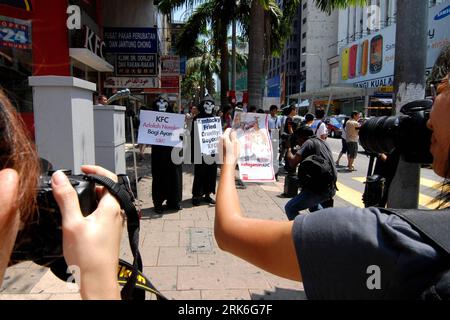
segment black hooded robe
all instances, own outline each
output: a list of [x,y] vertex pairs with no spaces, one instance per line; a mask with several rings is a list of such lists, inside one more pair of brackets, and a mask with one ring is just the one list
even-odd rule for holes
[[[168,208],[175,208],[180,205],[182,198],[182,164],[177,165],[172,162],[171,155],[173,147],[152,145],[151,159],[152,177],[152,198],[155,207],[161,207],[166,200]],[[174,113],[170,108],[165,112]],[[155,106],[152,111],[159,111]]]
[[201,157],[202,164],[194,164],[194,177],[193,186],[192,190],[193,198],[198,198],[212,194],[216,194],[217,167],[217,163],[209,164],[205,163],[203,156],[200,150],[196,151],[201,154],[194,155],[195,145],[194,141],[194,137],[198,139],[198,133],[194,134],[196,126],[194,125],[196,120],[202,118],[207,118],[212,117],[212,115],[208,115],[202,111],[198,116],[193,119],[193,125],[191,131],[191,143],[192,153],[191,151],[193,161]]

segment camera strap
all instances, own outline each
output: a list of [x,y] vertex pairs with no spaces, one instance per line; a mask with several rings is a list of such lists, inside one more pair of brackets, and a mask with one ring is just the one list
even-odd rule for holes
[[[139,213],[134,204],[135,198],[131,189],[131,185],[127,175],[118,175],[119,182],[117,183],[110,179],[103,176],[91,175],[86,175],[85,179],[105,187],[118,201],[125,213],[127,218],[127,226],[130,248],[133,255],[133,263],[132,265],[122,260],[119,261],[119,271],[118,276],[119,284],[124,285],[120,296],[125,300],[145,300],[145,291],[155,294],[158,300],[167,300],[152,284],[142,273],[143,268],[142,259],[139,250],[140,211]],[[143,290],[136,290],[138,288]]]

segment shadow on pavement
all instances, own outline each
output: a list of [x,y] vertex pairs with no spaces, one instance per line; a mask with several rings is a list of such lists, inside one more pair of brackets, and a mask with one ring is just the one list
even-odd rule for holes
[[265,289],[264,294],[259,294],[251,293],[251,296],[250,294],[252,300],[307,300],[307,298],[305,292],[303,291],[288,289],[276,287],[275,286],[274,291],[270,291],[266,290]]

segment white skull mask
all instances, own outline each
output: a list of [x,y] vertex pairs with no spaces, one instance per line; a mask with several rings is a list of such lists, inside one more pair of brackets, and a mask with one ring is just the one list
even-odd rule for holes
[[157,104],[159,112],[166,112],[166,111],[168,107],[168,103],[165,101],[161,99],[155,104]]
[[204,104],[204,109],[206,114],[210,115],[212,114],[215,107],[214,103],[210,101],[205,101]]

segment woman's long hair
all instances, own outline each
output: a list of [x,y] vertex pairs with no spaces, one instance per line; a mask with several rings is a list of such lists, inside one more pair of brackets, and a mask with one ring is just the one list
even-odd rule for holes
[[39,174],[40,172],[37,154],[34,146],[26,132],[25,126],[22,120],[13,107],[3,91],[0,88],[0,170],[8,168],[13,169],[18,173],[19,179],[18,203],[22,221],[25,222],[31,215],[34,211],[36,206],[36,194]]

